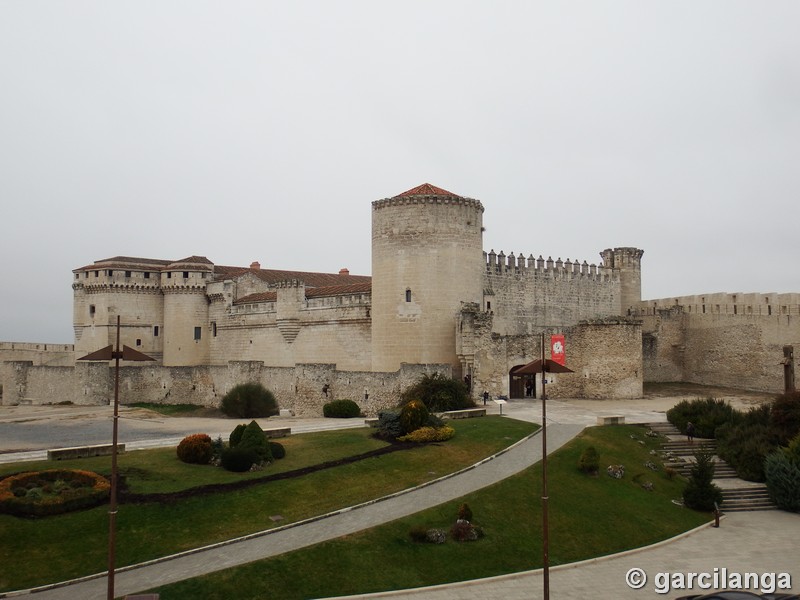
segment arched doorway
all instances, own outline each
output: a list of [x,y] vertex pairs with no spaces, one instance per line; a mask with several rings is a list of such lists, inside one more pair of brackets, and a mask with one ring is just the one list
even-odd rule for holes
[[515,373],[525,365],[517,365],[509,371],[509,398],[513,399],[536,398],[536,385],[535,374],[517,374]]

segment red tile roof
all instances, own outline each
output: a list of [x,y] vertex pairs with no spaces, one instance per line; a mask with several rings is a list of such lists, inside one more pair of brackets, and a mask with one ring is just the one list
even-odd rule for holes
[[[371,282],[346,285],[317,287],[311,288],[307,288],[305,294],[307,298],[349,295],[367,293],[371,293]],[[262,302],[273,302],[277,300],[277,292],[272,291],[251,294],[234,300],[235,305],[259,303]]]
[[214,269],[215,277],[217,281],[241,276],[247,273],[251,273],[263,281],[271,285],[283,281],[295,279],[304,282],[307,288],[326,286],[349,285],[353,284],[370,283],[372,277],[356,275],[293,271],[266,269],[255,269],[240,267],[221,266],[217,265]]
[[404,197],[421,195],[434,196],[439,196],[460,197],[458,195],[438,187],[432,185],[428,183],[425,183],[397,195],[396,197]]

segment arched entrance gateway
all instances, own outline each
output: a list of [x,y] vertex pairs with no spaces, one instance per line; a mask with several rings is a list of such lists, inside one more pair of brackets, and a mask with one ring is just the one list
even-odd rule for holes
[[526,365],[515,365],[509,372],[509,399],[520,399],[528,397],[536,398],[536,375],[531,373],[525,374],[518,372]]

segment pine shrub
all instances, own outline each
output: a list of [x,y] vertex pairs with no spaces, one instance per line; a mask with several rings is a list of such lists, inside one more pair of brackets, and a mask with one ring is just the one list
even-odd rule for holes
[[378,414],[378,428],[377,437],[387,440],[393,440],[403,435],[403,430],[400,421],[400,413],[395,411],[380,411]]
[[683,492],[684,504],[688,507],[700,511],[712,511],[718,505],[722,505],[722,492],[712,481],[714,476],[715,469],[711,453],[702,447],[694,453],[695,463],[691,469],[689,480]]
[[237,446],[240,442],[247,426],[246,424],[239,424],[234,428],[229,437],[229,446],[233,448]]
[[583,450],[580,456],[578,466],[579,470],[588,474],[597,474],[599,470],[599,454],[594,446],[589,446]]
[[226,448],[221,455],[221,463],[222,467],[229,471],[236,472],[244,472],[249,471],[254,464],[259,464],[260,460],[257,452],[252,448],[238,446],[233,448]]
[[214,453],[212,440],[206,433],[197,433],[185,437],[179,444],[176,451],[179,459],[184,463],[205,465],[209,463]]
[[788,452],[784,451],[779,451],[770,454],[766,457],[764,467],[766,483],[770,496],[779,508],[789,511],[800,512],[800,463],[792,461]]
[[270,451],[269,441],[261,428],[257,422],[254,420],[248,424],[243,433],[240,442],[236,447],[253,451],[258,459],[253,462],[260,463],[269,462],[272,458]]
[[275,397],[272,393],[259,383],[246,383],[237,385],[230,390],[222,399],[220,407],[223,413],[230,417],[245,418],[262,418],[277,415],[279,411]]
[[323,407],[323,415],[327,418],[358,418],[361,414],[361,410],[357,403],[349,399],[342,399],[340,400],[335,400],[325,404]]
[[400,413],[400,422],[403,432],[409,434],[422,427],[428,422],[429,412],[425,404],[418,400],[411,400],[402,407]]

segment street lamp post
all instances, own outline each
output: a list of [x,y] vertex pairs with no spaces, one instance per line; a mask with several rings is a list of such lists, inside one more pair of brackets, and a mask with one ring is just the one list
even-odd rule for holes
[[151,361],[156,360],[127,346],[120,350],[120,318],[118,314],[116,326],[116,346],[109,346],[78,359],[86,361],[100,361],[115,360],[115,366],[113,412],[112,455],[109,515],[108,557],[108,577],[107,600],[114,600],[116,530],[118,469],[117,465],[118,447],[119,393],[119,360],[136,361]]

